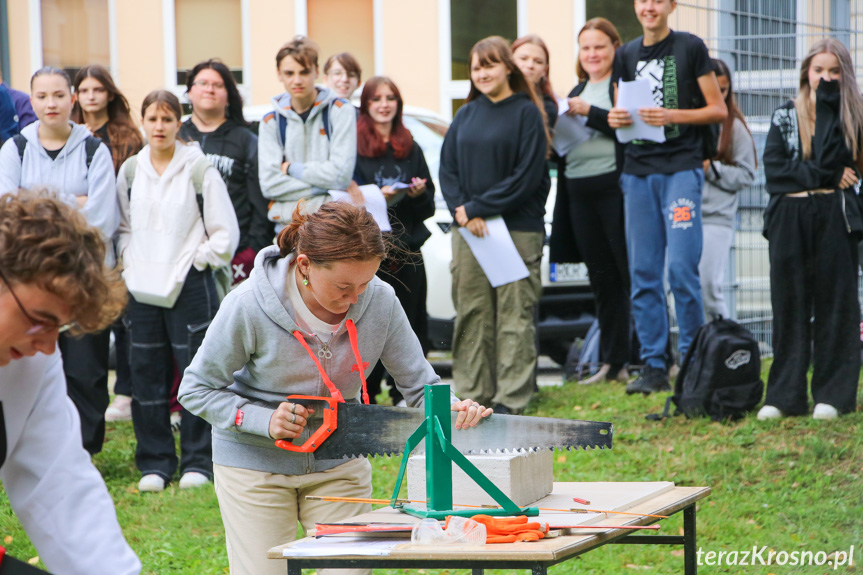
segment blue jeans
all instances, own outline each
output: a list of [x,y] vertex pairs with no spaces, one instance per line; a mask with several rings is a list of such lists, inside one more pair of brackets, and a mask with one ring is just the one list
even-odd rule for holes
[[679,351],[682,361],[697,330],[704,322],[701,290],[698,267],[702,249],[701,199],[704,176],[700,168],[668,174],[653,174],[646,176],[622,174],[620,181],[624,196],[628,260],[630,268],[632,313],[641,345],[642,360],[649,366],[665,369],[668,332],[669,328],[664,286],[667,253],[668,280],[674,297],[679,333]]

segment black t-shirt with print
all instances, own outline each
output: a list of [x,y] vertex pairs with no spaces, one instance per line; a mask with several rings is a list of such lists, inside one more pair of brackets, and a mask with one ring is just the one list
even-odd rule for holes
[[[643,46],[641,37],[631,41],[639,44],[638,61],[634,75],[625,67],[625,45],[619,48],[615,55],[612,81],[616,83],[621,80],[628,81],[644,77],[650,81],[655,105],[669,109],[691,109],[700,92],[697,82],[698,78],[713,72],[708,50],[702,40],[695,35],[671,32],[662,42],[649,46]],[[626,145],[623,172],[640,176],[659,173],[668,174],[690,169],[701,169],[703,160],[703,150],[701,136],[697,126],[686,124],[672,124],[665,127],[666,142],[660,144],[652,142],[638,140]],[[681,69],[674,53],[674,42],[685,42],[686,69]]]

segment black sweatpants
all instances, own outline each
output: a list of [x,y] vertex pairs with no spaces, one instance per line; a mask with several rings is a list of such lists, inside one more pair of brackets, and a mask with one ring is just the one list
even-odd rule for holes
[[131,397],[132,393],[131,380],[131,372],[129,356],[129,348],[130,344],[125,326],[122,317],[114,323],[111,328],[115,338],[115,352],[116,378],[114,386],[114,391],[115,395],[123,395]]
[[811,385],[813,402],[831,405],[841,413],[855,411],[857,386],[861,363],[860,310],[857,293],[857,271],[858,267],[857,236],[848,233],[842,211],[840,192],[799,198],[784,196],[776,206],[768,231],[773,329],[774,360],[769,374],[765,403],[791,415],[808,414],[807,373],[810,362],[810,346],[814,345],[814,369]]
[[565,186],[569,201],[569,216],[576,242],[588,271],[591,288],[594,293],[600,330],[600,360],[616,368],[624,366],[630,360],[630,276],[628,267],[623,208],[623,196],[614,173],[595,177],[565,180]]
[[63,366],[67,384],[67,393],[77,408],[81,424],[82,442],[85,449],[92,455],[101,452],[105,434],[105,411],[109,404],[108,381],[108,370],[110,330],[106,329],[102,332],[76,337],[64,333],[57,339],[63,362]]
[[[191,267],[177,301],[171,309],[139,303],[130,298],[126,316],[126,323],[131,344],[130,357],[132,381],[132,415],[137,444],[135,461],[142,475],[156,473],[169,482],[179,466],[170,422],[169,403],[174,376],[174,360],[181,374],[185,371],[203,340],[206,330],[218,308],[218,299],[212,273],[209,268],[202,272]],[[212,478],[211,427],[207,422],[183,409],[180,433],[181,456],[179,462],[180,474],[195,470]]]
[[[388,259],[383,262],[378,273],[378,277],[392,286],[407,316],[408,320],[422,347],[423,352],[427,354],[429,349],[428,336],[428,323],[426,303],[427,293],[427,279],[422,256],[418,254],[414,256],[407,256],[408,261],[399,263]],[[384,376],[388,375],[382,363],[379,360],[367,379],[367,386],[371,403],[375,403],[375,397],[381,390],[381,383]],[[404,398],[394,385],[390,391],[390,396],[395,404]]]

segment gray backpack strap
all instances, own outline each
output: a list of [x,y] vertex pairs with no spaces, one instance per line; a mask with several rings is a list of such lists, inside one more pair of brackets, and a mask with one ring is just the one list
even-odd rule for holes
[[85,141],[86,165],[87,169],[89,170],[93,159],[99,147],[103,143],[100,139],[95,137],[91,135],[87,137]]
[[[205,155],[197,160],[195,162],[192,168],[192,173],[191,178],[196,194],[196,198],[202,221],[204,220],[204,208],[203,187],[206,170],[213,166]],[[204,221],[205,227],[205,234],[206,232],[206,224]]]
[[124,176],[126,181],[129,199],[131,199],[132,186],[135,176],[138,161],[137,154],[128,158],[123,167]]

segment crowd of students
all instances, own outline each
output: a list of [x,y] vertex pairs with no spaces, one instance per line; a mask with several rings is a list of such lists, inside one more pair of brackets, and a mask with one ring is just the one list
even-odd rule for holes
[[[0,335],[0,381],[5,388],[17,375],[3,366],[41,350],[52,361],[30,367],[35,378],[59,379],[56,340],[75,418],[56,400],[49,411],[80,427],[83,448],[97,454],[104,439],[105,415],[132,413],[140,491],[163,491],[179,470],[180,489],[214,482],[226,529],[231,573],[275,573],[265,549],[296,537],[296,525],[361,513],[363,504],[322,507],[302,498],[325,486],[328,495],[368,496],[372,487],[369,463],[320,460],[277,448],[273,440],[308,439],[321,416],[312,406],[284,400],[289,393],[371,402],[388,376],[395,399],[420,407],[423,386],[441,381],[427,361],[426,306],[427,281],[419,249],[431,234],[422,222],[434,213],[434,184],[422,151],[402,122],[404,103],[394,80],[377,76],[365,81],[357,110],[349,99],[361,84],[361,68],[349,53],[329,57],[320,73],[317,45],[300,35],[278,50],[275,69],[285,89],[253,134],[244,118],[240,94],[229,69],[216,59],[199,63],[187,76],[191,118],[183,123],[181,101],[166,89],[148,93],[140,108],[141,137],[128,102],[101,66],[86,66],[73,79],[57,68],[43,67],[32,76],[30,103],[37,119],[0,148],[0,192],[47,188],[57,200],[22,192],[2,197],[0,228],[0,314],[11,331]],[[577,84],[559,105],[549,79],[549,50],[534,34],[509,43],[496,35],[477,42],[470,52],[470,94],[450,126],[441,150],[440,189],[457,227],[482,238],[492,218],[502,217],[529,276],[492,288],[461,232],[452,234],[452,294],[457,313],[453,343],[453,410],[459,412],[456,428],[468,429],[492,413],[521,413],[534,393],[536,325],[550,160],[558,165],[558,188],[550,242],[551,261],[586,263],[596,301],[603,366],[590,381],[627,381],[627,394],[670,390],[666,280],[675,298],[681,358],[706,317],[727,315],[721,287],[740,189],[752,184],[757,163],[753,139],[733,95],[731,71],[696,36],[667,27],[674,0],[634,3],[645,34],[625,45],[609,20],[594,17],[578,34]],[[859,199],[863,105],[848,50],[835,39],[816,42],[802,63],[798,97],[774,111],[763,159],[770,200],[763,227],[769,246],[775,356],[759,420],[808,413],[806,371],[814,348],[813,418],[826,419],[855,410],[860,361],[857,243],[863,235],[863,214]],[[644,123],[664,129],[665,141],[620,143],[614,131],[634,123],[631,111],[615,106],[620,81],[649,80],[655,105],[636,112]],[[590,138],[559,158],[550,149],[559,107],[592,130]],[[51,252],[53,268],[35,260],[57,240],[34,232],[39,216],[78,246],[80,258]],[[377,184],[387,201],[393,232],[384,235],[362,204],[365,184]],[[117,341],[117,400],[108,409],[108,330]],[[176,453],[171,423],[172,395],[179,396],[181,454]],[[640,347],[641,373],[629,380],[633,324]],[[11,499],[17,497],[14,461],[0,468]],[[135,569],[126,546],[110,551],[127,573]],[[333,202],[328,190],[347,190],[353,204]],[[129,294],[121,323],[118,284]],[[15,250],[36,238],[25,260]],[[68,335],[60,319],[76,320]],[[24,307],[39,304],[37,318]],[[80,456],[70,466],[90,466]]]

